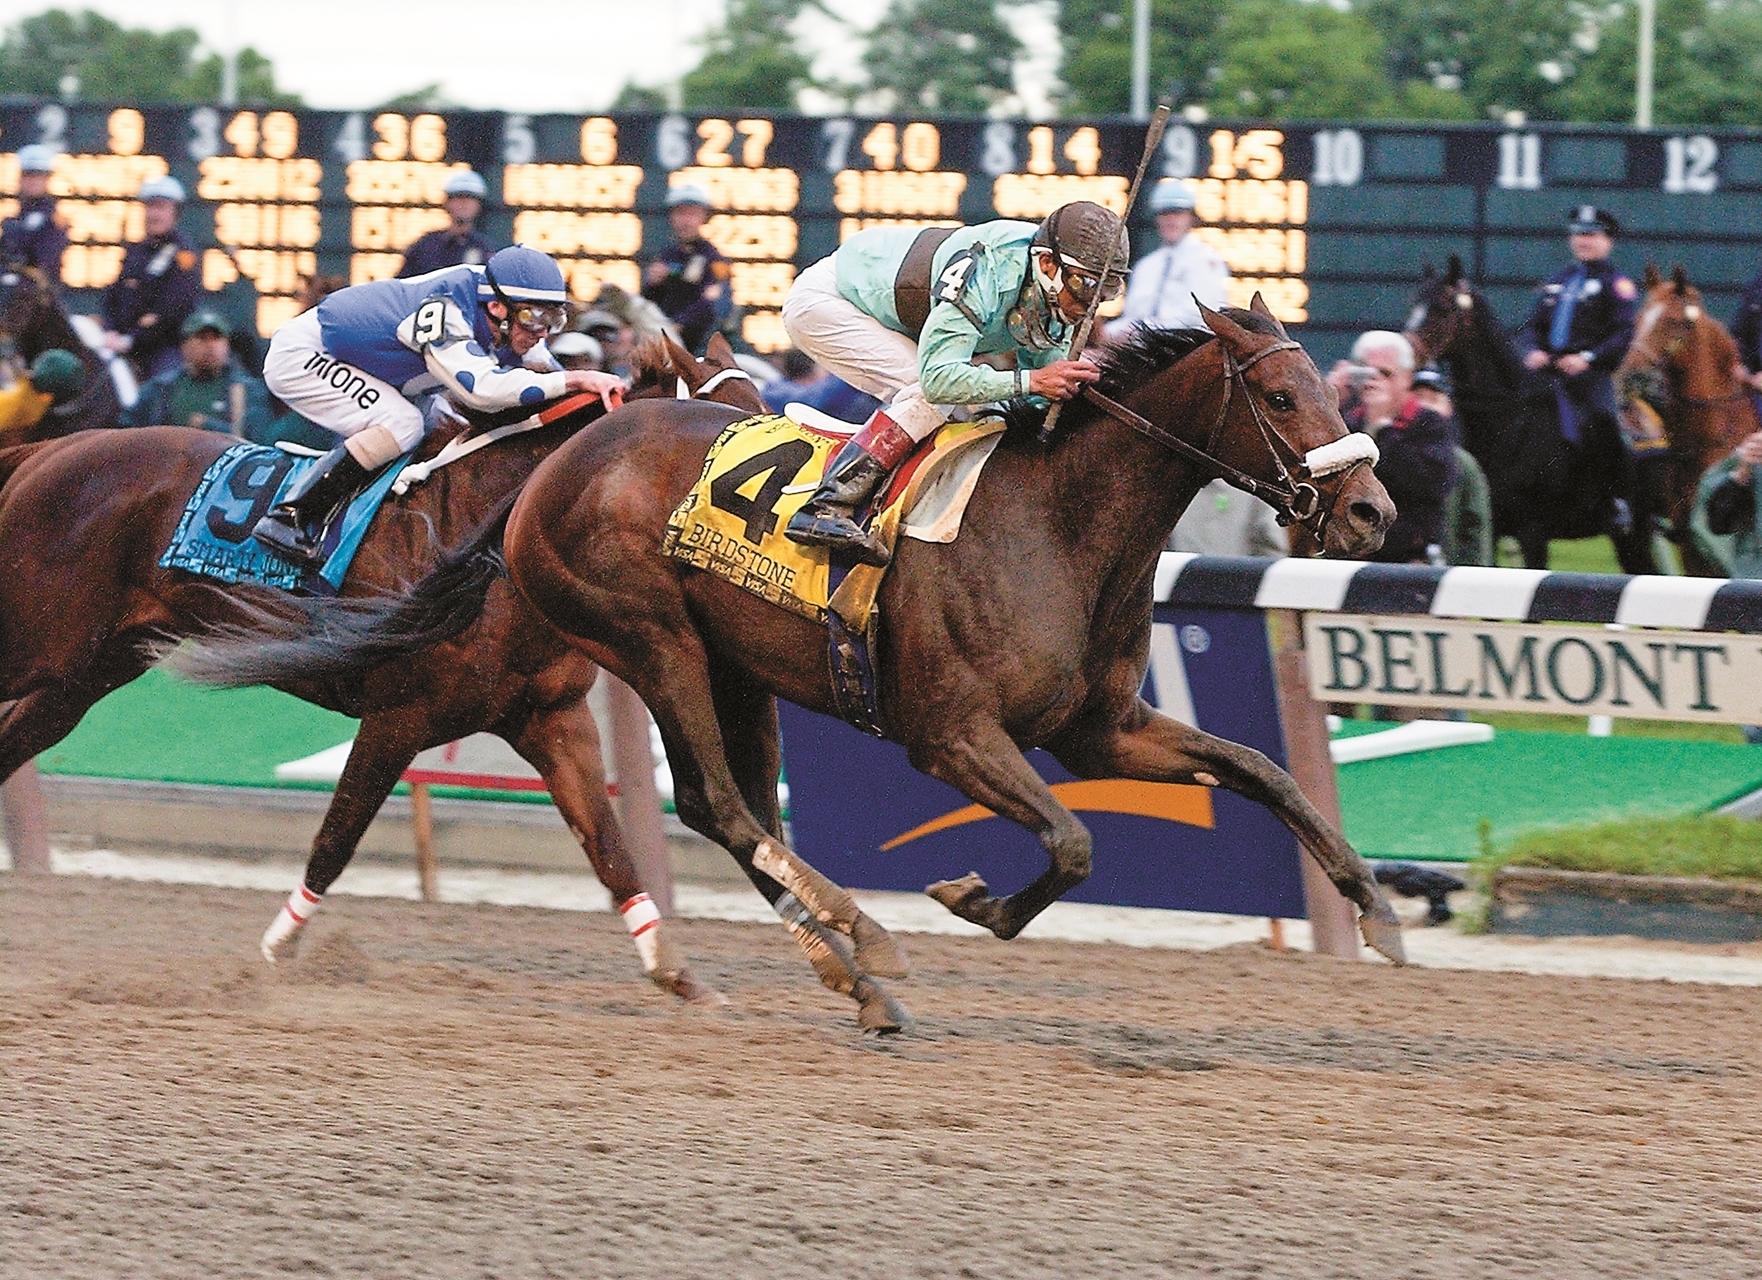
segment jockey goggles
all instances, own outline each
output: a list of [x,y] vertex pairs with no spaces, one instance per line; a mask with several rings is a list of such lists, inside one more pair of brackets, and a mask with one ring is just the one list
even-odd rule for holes
[[561,332],[567,323],[567,306],[563,303],[546,303],[511,300],[503,290],[486,262],[483,272],[496,300],[505,308],[508,323],[540,336],[553,336]]
[[1094,300],[1098,292],[1102,301],[1111,301],[1123,291],[1125,284],[1125,271],[1122,267],[1108,270],[1104,278],[1100,272],[1070,258],[1063,251],[1059,241],[1055,218],[1049,218],[1045,224],[1046,238],[1042,247],[1049,250],[1058,268],[1058,274],[1049,284],[1054,295],[1062,288],[1068,288],[1074,300],[1081,306],[1088,307]]

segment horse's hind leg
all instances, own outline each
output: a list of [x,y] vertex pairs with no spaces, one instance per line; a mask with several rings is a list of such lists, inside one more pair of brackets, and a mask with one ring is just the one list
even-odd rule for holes
[[[887,1033],[901,1029],[910,1018],[879,982],[861,970],[859,961],[885,966],[879,976],[904,976],[907,961],[889,933],[859,909],[851,931],[856,955],[848,955],[839,937],[813,917],[779,882],[747,862],[742,870],[777,912],[825,986],[838,993],[850,995],[860,1003],[859,1024],[866,1031]],[[711,666],[715,704],[730,767],[749,807],[778,843],[784,838],[778,791],[781,757],[775,699],[760,685],[725,664]]]
[[12,702],[0,717],[0,781],[8,778],[29,760],[61,741],[99,699],[137,677],[146,666],[131,654],[95,662],[72,676],[39,683]]
[[500,730],[517,751],[542,774],[553,802],[588,857],[599,880],[609,892],[634,940],[646,974],[661,988],[693,1003],[720,1003],[722,997],[694,976],[641,882],[609,802],[597,726],[585,700],[572,695],[555,704],[531,711],[521,723],[502,726]]
[[1405,960],[1398,918],[1383,896],[1363,859],[1303,794],[1292,777],[1259,752],[1206,733],[1161,714],[1139,699],[1121,722],[1084,732],[1049,746],[1060,762],[1080,776],[1223,786],[1271,809],[1294,833],[1343,895],[1360,907],[1360,930],[1369,945],[1398,964]]
[[[676,807],[682,822],[726,848],[775,906],[785,890],[799,901],[805,920],[784,919],[827,986],[863,1000],[862,973],[854,975],[852,987],[843,987],[847,967],[833,962],[840,950],[825,929],[853,937],[860,912],[851,896],[801,859],[758,822],[731,770],[716,710],[707,654],[687,623],[675,629],[654,628],[623,646],[623,653],[645,655],[646,663],[618,671],[650,708],[662,732],[673,773]],[[856,969],[875,971],[860,948],[855,957]],[[774,890],[758,873],[776,883]]]
[[373,713],[363,720],[317,834],[302,879],[260,938],[260,952],[271,965],[293,955],[302,929],[321,904],[323,896],[352,860],[361,838],[417,752],[427,745],[433,721],[418,708],[404,708],[394,712]]

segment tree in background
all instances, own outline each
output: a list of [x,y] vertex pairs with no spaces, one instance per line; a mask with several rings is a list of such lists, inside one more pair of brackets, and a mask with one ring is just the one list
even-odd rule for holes
[[1315,119],[1373,117],[1387,113],[1392,90],[1382,66],[1382,42],[1375,29],[1361,14],[1290,0],[1240,0],[1227,10],[1219,33],[1222,52],[1210,91],[1217,113],[1263,119]]
[[[1659,0],[1656,25],[1654,118],[1657,123],[1753,126],[1762,118],[1762,4],[1744,0]],[[1579,72],[1560,87],[1562,118],[1623,121],[1633,119],[1637,24],[1631,6],[1623,6],[1619,14],[1601,28],[1594,46],[1580,54]]]
[[1517,110],[1537,119],[1557,118],[1560,82],[1570,75],[1580,50],[1574,39],[1586,30],[1589,7],[1572,2],[1515,6],[1508,0],[1360,0],[1356,7],[1383,37],[1385,71],[1400,97],[1432,104],[1421,118],[1486,118]]
[[980,114],[1015,92],[1014,67],[1024,50],[1020,40],[1000,17],[993,0],[893,0],[872,32],[862,61],[872,89],[892,96],[895,109],[958,114]]
[[802,89],[813,85],[810,60],[788,33],[793,23],[808,11],[826,12],[820,0],[731,0],[724,23],[702,37],[703,58],[681,81],[681,105],[688,109],[727,111],[749,109],[792,110]]
[[[0,84],[8,93],[60,96],[64,77],[74,76],[83,95],[110,100],[141,102],[213,100],[220,91],[222,58],[202,50],[199,34],[186,26],[163,32],[126,27],[96,12],[53,9],[21,20],[0,37]],[[297,106],[299,98],[276,87],[271,60],[251,48],[238,56],[240,100]]]
[[[1060,101],[1062,109],[1071,115],[1125,114],[1130,108],[1131,0],[1064,0],[1057,8],[1062,57],[1060,75],[1064,88]],[[1227,7],[1212,0],[1151,0],[1150,85],[1152,99],[1184,104],[1205,101],[1210,93],[1211,75],[1221,53],[1218,33]]]

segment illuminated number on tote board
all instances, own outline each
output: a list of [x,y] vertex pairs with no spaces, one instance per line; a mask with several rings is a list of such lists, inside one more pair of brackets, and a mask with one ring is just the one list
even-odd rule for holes
[[1314,168],[1310,179],[1316,186],[1356,186],[1362,178],[1364,153],[1361,135],[1354,129],[1321,130],[1314,135]]
[[1665,139],[1666,171],[1661,187],[1665,192],[1705,194],[1715,191],[1718,186],[1718,174],[1715,168],[1719,155],[1717,143],[1707,135],[1693,135],[1687,137],[1675,136]]
[[[756,545],[777,526],[779,518],[773,509],[800,470],[814,455],[814,445],[798,440],[785,442],[745,460],[711,482],[710,493],[712,505],[745,522],[744,535],[747,541]],[[760,473],[767,476],[753,498],[749,499],[737,491]]]
[[1536,133],[1505,133],[1498,138],[1498,169],[1496,177],[1497,185],[1503,189],[1533,190],[1542,187],[1541,168],[1541,139]]

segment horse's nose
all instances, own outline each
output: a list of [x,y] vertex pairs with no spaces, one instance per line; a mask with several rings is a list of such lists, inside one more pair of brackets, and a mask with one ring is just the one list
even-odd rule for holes
[[1394,513],[1383,504],[1366,499],[1360,499],[1349,504],[1348,510],[1351,517],[1366,529],[1375,532],[1381,532],[1392,519]]

